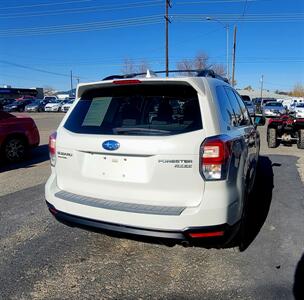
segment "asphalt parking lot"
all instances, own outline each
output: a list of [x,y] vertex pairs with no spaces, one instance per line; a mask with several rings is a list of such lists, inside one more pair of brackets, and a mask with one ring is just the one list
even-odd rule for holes
[[48,136],[56,127],[64,115],[60,113],[30,114],[35,119],[41,135],[41,144],[33,153],[32,157],[29,161],[9,166],[0,167],[0,290],[0,299],[177,299],[293,299],[293,286],[304,284],[304,279],[296,271],[297,266],[303,265],[304,245],[304,151],[297,149],[295,145],[290,147],[284,146],[274,149],[268,149],[266,144],[265,127],[260,128],[262,144],[260,161],[256,185],[252,196],[247,232],[247,249],[241,253],[235,248],[218,250],[214,249],[171,247],[115,238],[100,234],[67,227],[56,222],[49,213],[44,202],[44,184],[50,172],[47,148]]

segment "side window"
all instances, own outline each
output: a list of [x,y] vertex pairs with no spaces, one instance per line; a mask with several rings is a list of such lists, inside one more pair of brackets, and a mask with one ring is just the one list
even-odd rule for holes
[[250,125],[252,124],[251,119],[249,115],[248,111],[242,99],[237,92],[234,91],[235,97],[236,97],[240,107],[241,107],[241,109],[243,116],[243,120],[241,125]]
[[235,116],[229,100],[223,86],[217,86],[216,88],[216,92],[220,108],[221,115],[223,119],[228,125],[235,126]]
[[239,105],[236,97],[232,89],[226,86],[224,88],[228,97],[234,113],[235,117],[235,123],[234,121],[235,126],[242,126],[242,123],[243,117],[240,105]]

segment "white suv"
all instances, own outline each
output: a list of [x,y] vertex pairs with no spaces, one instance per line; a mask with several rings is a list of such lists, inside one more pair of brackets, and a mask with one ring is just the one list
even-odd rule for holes
[[[244,215],[246,199],[254,181],[260,146],[259,135],[254,125],[242,100],[235,90],[223,80],[206,76],[210,73],[204,72],[204,76],[176,78],[141,78],[113,79],[79,85],[77,91],[77,99],[59,126],[56,132],[50,136],[49,146],[52,172],[46,184],[45,195],[50,212],[60,221],[66,224],[98,230],[109,233],[117,233],[135,237],[148,237],[168,240],[184,244],[209,244],[224,245],[232,239],[240,229]],[[265,119],[257,117],[257,122],[262,124]]]

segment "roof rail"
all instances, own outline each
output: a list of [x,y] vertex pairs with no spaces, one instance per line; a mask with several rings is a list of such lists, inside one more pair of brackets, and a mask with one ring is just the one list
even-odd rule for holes
[[[169,70],[168,73],[197,73],[196,77],[210,77],[218,79],[227,82],[225,83],[229,83],[228,79],[221,76],[215,73],[213,70],[209,69],[192,69],[190,70]],[[165,71],[155,71],[147,70],[147,72],[125,74],[123,75],[114,75],[108,76],[102,79],[103,80],[123,79],[132,78],[145,75],[145,77],[149,78],[158,76],[156,75],[159,74],[164,74],[167,72]]]

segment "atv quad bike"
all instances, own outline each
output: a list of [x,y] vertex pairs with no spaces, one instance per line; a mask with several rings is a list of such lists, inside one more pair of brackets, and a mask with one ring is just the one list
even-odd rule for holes
[[269,148],[276,148],[282,143],[286,144],[290,144],[296,141],[298,149],[304,149],[304,118],[299,119],[295,118],[295,116],[291,114],[281,115],[279,118],[270,118],[267,129],[267,140]]

